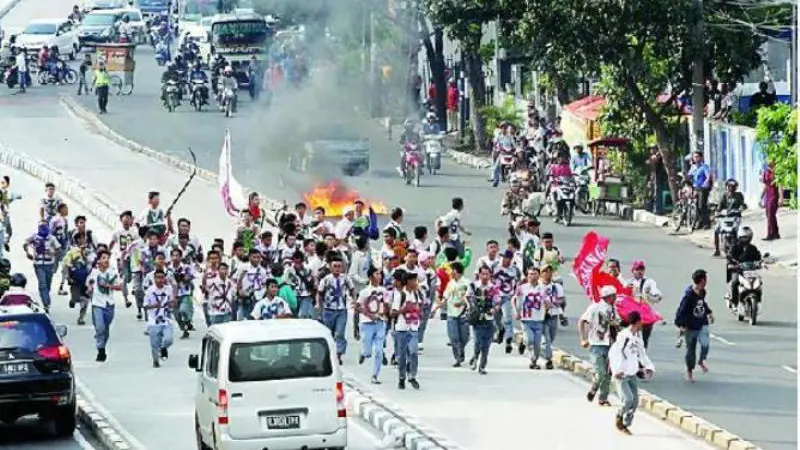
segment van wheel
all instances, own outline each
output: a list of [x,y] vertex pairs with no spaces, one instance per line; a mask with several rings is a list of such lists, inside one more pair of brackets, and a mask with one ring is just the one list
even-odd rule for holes
[[208,446],[203,442],[197,417],[195,417],[195,426],[196,444],[196,448],[199,450],[211,450],[209,446]]

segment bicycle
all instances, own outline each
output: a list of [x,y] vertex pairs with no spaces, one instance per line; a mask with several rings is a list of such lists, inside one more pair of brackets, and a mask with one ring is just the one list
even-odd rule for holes
[[690,234],[698,228],[699,228],[699,214],[698,199],[696,195],[692,195],[690,198],[683,197],[675,204],[673,213],[670,217],[670,223],[675,233],[679,232],[682,226],[686,226]]

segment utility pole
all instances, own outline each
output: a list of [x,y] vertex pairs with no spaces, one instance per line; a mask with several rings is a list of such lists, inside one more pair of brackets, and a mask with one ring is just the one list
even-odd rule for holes
[[695,52],[693,64],[693,76],[692,80],[693,100],[693,108],[692,121],[695,146],[693,151],[704,152],[704,111],[705,107],[704,90],[704,58],[705,54],[704,47],[704,15],[703,0],[693,0],[695,16],[694,21],[694,28],[693,32],[694,36]]

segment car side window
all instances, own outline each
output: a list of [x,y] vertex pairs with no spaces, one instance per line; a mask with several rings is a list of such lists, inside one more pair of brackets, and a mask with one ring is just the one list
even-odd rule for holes
[[71,31],[72,27],[72,23],[70,22],[65,22],[61,27],[61,33],[63,34],[68,32]]
[[202,340],[201,345],[200,356],[199,367],[202,369],[206,368],[205,367],[205,362],[207,359],[206,353],[208,345],[209,339],[206,335]]
[[216,340],[210,339],[207,345],[205,368],[205,375],[215,380],[218,376],[220,345]]

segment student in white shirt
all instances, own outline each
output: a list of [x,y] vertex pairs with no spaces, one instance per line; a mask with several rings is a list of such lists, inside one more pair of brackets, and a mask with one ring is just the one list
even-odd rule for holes
[[586,397],[591,403],[599,392],[598,404],[602,406],[611,406],[608,400],[610,384],[610,374],[608,370],[608,352],[618,325],[614,305],[616,298],[616,289],[612,286],[603,286],[600,290],[600,301],[591,303],[581,317],[578,326],[579,337],[582,347],[589,350],[595,373],[590,389]]
[[384,341],[386,336],[386,329],[388,316],[391,305],[386,302],[386,290],[383,284],[383,275],[381,270],[375,267],[369,267],[368,273],[370,284],[361,290],[356,305],[356,311],[361,314],[360,324],[362,340],[362,350],[358,360],[360,365],[368,358],[373,358],[371,384],[380,384],[378,378],[382,366]]
[[168,356],[168,349],[173,343],[172,313],[175,306],[175,290],[167,281],[167,275],[165,271],[157,268],[154,272],[154,284],[147,288],[145,293],[144,308],[147,314],[147,323],[153,368],[160,368],[160,359],[166,360]]
[[343,260],[335,259],[330,262],[331,272],[319,281],[316,300],[316,307],[322,310],[321,315],[322,322],[332,333],[336,343],[338,359],[341,365],[347,346],[346,336],[347,316],[347,307],[354,295],[353,285],[346,275],[342,273],[343,267]]
[[545,349],[544,356],[546,360],[545,368],[551,371],[554,367],[552,360],[554,340],[555,340],[560,322],[560,318],[563,313],[563,306],[565,303],[565,295],[562,285],[552,282],[553,274],[553,270],[549,265],[545,264],[540,268],[539,291],[544,301],[550,305],[546,310],[544,324]]
[[275,279],[271,278],[265,282],[265,296],[256,303],[253,308],[251,314],[251,318],[255,320],[260,320],[279,319],[292,317],[292,313],[288,304],[280,297],[278,297],[278,283]]
[[87,289],[91,299],[93,324],[95,329],[95,337],[97,352],[96,362],[103,362],[107,360],[106,348],[110,333],[110,327],[115,315],[115,302],[112,291],[122,291],[122,279],[115,269],[109,266],[110,253],[105,250],[100,250],[97,254],[97,265],[87,277]]
[[[540,355],[544,324],[545,313],[546,309],[549,305],[545,304],[546,298],[542,297],[539,291],[538,285],[538,281],[540,273],[538,268],[532,267],[527,270],[525,282],[519,285],[513,298],[513,304],[516,317],[521,323],[525,334],[528,346],[531,352],[531,357],[529,368],[533,370],[539,370],[538,360]],[[520,349],[524,352],[524,346]]]
[[609,366],[614,379],[616,390],[622,403],[617,413],[616,420],[616,428],[626,434],[631,434],[630,429],[639,400],[638,395],[637,373],[641,364],[644,368],[645,374],[649,379],[653,375],[655,368],[646,352],[641,335],[642,324],[640,314],[636,311],[632,311],[627,318],[628,326],[619,332],[609,351]]
[[266,282],[269,277],[269,275],[261,264],[262,256],[260,252],[256,249],[249,250],[249,259],[248,263],[242,264],[237,270],[237,293],[238,303],[237,320],[249,320],[255,304],[266,295]]
[[228,263],[222,262],[217,266],[216,276],[212,279],[208,281],[208,319],[209,325],[224,323],[231,321],[233,318],[233,307],[235,298],[236,284],[228,274],[229,268]]
[[421,319],[422,305],[422,295],[418,290],[418,274],[411,272],[405,272],[404,283],[404,288],[396,290],[393,296],[391,311],[392,315],[396,318],[394,338],[396,342],[396,357],[398,365],[398,389],[405,389],[406,378],[414,389],[419,389],[419,384],[416,378],[418,369],[418,331]]
[[[656,282],[651,278],[644,277],[646,270],[644,261],[638,260],[633,262],[631,270],[633,277],[627,281],[627,285],[632,286],[634,298],[641,302],[645,302],[652,306],[660,302],[663,296],[657,286]],[[645,324],[642,328],[642,337],[646,349],[648,346],[653,327],[653,324]]]
[[456,197],[452,199],[451,204],[452,208],[448,213],[436,220],[436,227],[438,228],[443,226],[449,228],[451,243],[459,249],[459,256],[463,256],[464,249],[462,233],[467,236],[472,235],[462,224],[461,214],[464,208],[464,202],[462,198]]

